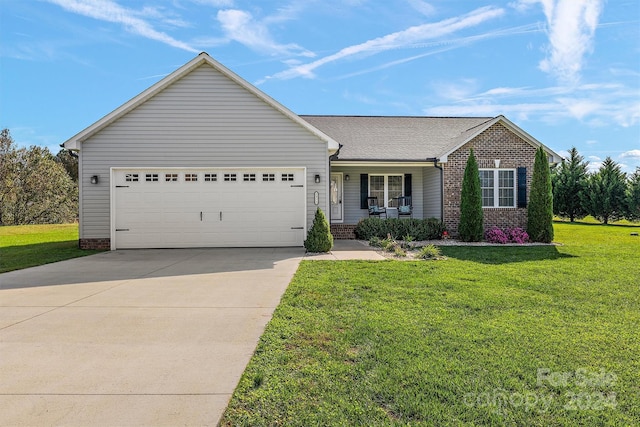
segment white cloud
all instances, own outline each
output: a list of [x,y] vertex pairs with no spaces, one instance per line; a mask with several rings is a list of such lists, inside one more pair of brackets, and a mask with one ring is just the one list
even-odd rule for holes
[[432,5],[422,0],[408,0],[409,3],[412,8],[424,15],[427,16],[433,15],[436,11],[436,8]]
[[296,66],[266,78],[289,79],[299,77],[315,78],[314,70],[329,63],[348,58],[357,55],[363,55],[367,56],[390,50],[411,46],[426,40],[435,39],[482,23],[488,20],[496,18],[504,14],[504,9],[491,7],[482,7],[464,15],[437,22],[415,26],[358,44],[346,47],[334,54],[319,59],[313,62]]
[[627,151],[621,154],[620,157],[621,158],[627,158],[636,159],[640,160],[640,149],[635,149],[633,150]]
[[[188,44],[175,39],[167,34],[157,30],[147,21],[138,16],[144,15],[145,10],[137,12],[121,6],[115,2],[110,0],[47,0],[50,2],[59,6],[68,11],[103,21],[120,24],[129,32],[143,37],[161,42],[171,46],[191,52],[197,52],[199,51]],[[146,9],[146,14],[157,14],[157,9]]]
[[309,57],[316,56],[312,53],[296,44],[280,44],[274,41],[266,24],[255,20],[250,13],[242,10],[229,9],[218,11],[217,18],[221,25],[227,38],[238,42],[256,51],[273,55],[299,55]]
[[547,57],[540,62],[541,70],[553,74],[563,83],[576,84],[579,80],[585,56],[593,50],[593,40],[603,6],[603,0],[520,0],[516,7],[520,10],[524,10],[530,5],[538,3],[542,6],[548,25],[549,47]]

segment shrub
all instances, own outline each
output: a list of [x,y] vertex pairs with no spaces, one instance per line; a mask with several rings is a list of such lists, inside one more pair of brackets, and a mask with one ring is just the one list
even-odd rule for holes
[[486,231],[485,236],[485,240],[490,243],[496,243],[500,244],[513,243],[521,244],[525,243],[529,240],[529,236],[523,229],[518,227],[514,228],[508,228],[503,231],[503,230],[497,227],[492,227]]
[[528,242],[529,237],[526,231],[521,228],[517,227],[515,228],[507,229],[506,232],[509,242],[513,243],[522,244]]
[[471,242],[482,240],[484,226],[483,225],[482,197],[478,167],[472,148],[464,170],[461,194],[460,219],[458,229],[459,236],[462,241]]
[[379,237],[375,236],[374,236],[369,239],[369,245],[373,247],[381,247],[382,245],[382,241]]
[[417,255],[418,258],[423,259],[436,259],[441,257],[441,252],[439,248],[431,244],[421,248]]
[[364,218],[359,222],[354,231],[357,239],[366,240],[370,240],[373,236],[384,240],[388,235],[395,236],[411,236],[416,240],[433,240],[440,239],[445,229],[444,225],[440,220],[435,218],[421,219],[402,219],[392,218],[388,219],[370,218]]
[[532,241],[539,242],[550,243],[553,239],[554,234],[553,225],[553,198],[549,162],[547,156],[542,147],[539,147],[536,152],[530,194],[530,201],[528,205],[528,215],[527,232]]
[[485,240],[490,243],[495,243],[504,244],[508,243],[509,240],[505,232],[497,227],[492,227],[486,231],[485,236]]
[[401,247],[397,246],[394,249],[394,255],[398,257],[406,257],[407,255],[407,253]]
[[330,227],[323,211],[317,208],[312,226],[308,234],[307,238],[304,242],[304,246],[308,252],[329,252],[333,246],[333,237],[330,231]]

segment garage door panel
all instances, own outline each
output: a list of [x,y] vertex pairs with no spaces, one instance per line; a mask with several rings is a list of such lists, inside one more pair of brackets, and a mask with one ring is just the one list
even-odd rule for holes
[[[284,168],[276,170],[165,170],[144,171],[126,170],[115,170],[114,183],[124,185],[115,189],[115,228],[124,231],[116,231],[116,244],[117,248],[225,246],[301,246],[304,239],[305,205],[305,189],[296,182],[304,183],[304,168]],[[224,180],[226,175],[230,179],[235,173],[236,181]],[[138,175],[138,181],[126,181]],[[263,180],[263,175],[274,180]]]

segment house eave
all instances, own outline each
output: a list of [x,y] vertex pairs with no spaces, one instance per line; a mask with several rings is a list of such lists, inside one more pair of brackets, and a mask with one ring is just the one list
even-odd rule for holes
[[402,159],[390,160],[382,160],[378,159],[374,160],[346,159],[340,159],[336,160],[331,160],[331,166],[360,167],[417,167],[434,166],[433,159],[417,160],[406,160]]

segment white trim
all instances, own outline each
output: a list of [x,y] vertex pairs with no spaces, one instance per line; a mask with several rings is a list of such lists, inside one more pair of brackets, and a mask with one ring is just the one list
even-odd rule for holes
[[441,163],[447,163],[448,156],[492,126],[497,123],[502,123],[505,127],[535,148],[542,146],[545,152],[552,157],[552,161],[549,163],[560,163],[563,159],[561,156],[550,149],[502,115],[500,115],[478,126],[476,130],[462,141],[438,157]]
[[303,170],[303,179],[305,191],[301,192],[304,209],[303,228],[303,243],[307,236],[308,226],[308,221],[309,207],[307,201],[307,194],[310,188],[307,181],[307,167],[300,166],[298,167],[288,166],[274,167],[276,166],[262,167],[258,166],[224,167],[154,167],[146,166],[142,167],[128,166],[110,167],[110,187],[109,191],[110,205],[110,221],[109,225],[110,233],[110,250],[116,250],[117,247],[116,242],[115,219],[116,221],[115,186],[115,180],[114,178],[115,172],[125,170],[183,170],[187,171],[200,170],[251,170],[290,169]]
[[[517,193],[518,189],[517,176],[517,170],[514,168],[479,168],[479,172],[488,171],[493,173],[493,194],[494,206],[482,206],[483,209],[513,209],[517,208]],[[513,206],[500,206],[499,203],[499,171],[513,171],[513,183],[514,181],[513,190]]]
[[65,148],[76,151],[81,149],[81,144],[96,133],[148,100],[204,63],[209,65],[293,121],[326,143],[330,155],[334,154],[339,148],[339,144],[334,140],[264,93],[212,58],[206,53],[202,51],[198,56],[127,102],[69,139],[63,143]]
[[352,161],[332,160],[331,163],[332,166],[349,167],[422,167],[429,166],[434,167],[433,161],[425,162],[417,162],[413,161],[409,162],[389,161]]

